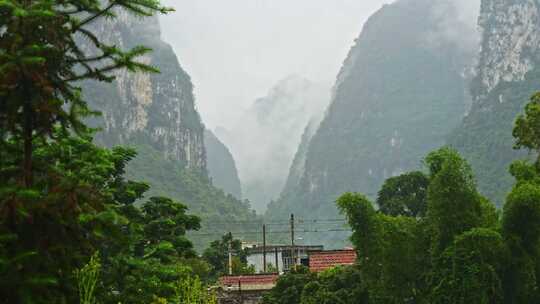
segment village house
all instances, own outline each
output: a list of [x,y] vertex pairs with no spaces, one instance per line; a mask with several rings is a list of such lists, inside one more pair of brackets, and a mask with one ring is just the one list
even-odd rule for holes
[[323,245],[298,245],[294,246],[288,245],[268,245],[265,247],[257,245],[247,248],[247,261],[248,265],[254,265],[256,273],[264,273],[264,256],[266,251],[266,272],[269,272],[271,268],[279,272],[288,272],[294,264],[295,257],[297,265],[309,266],[308,257],[311,252],[318,252],[323,250]]
[[309,267],[310,271],[315,272],[320,272],[334,267],[339,266],[353,265],[356,261],[357,256],[355,250],[351,248],[351,249],[336,250],[324,251],[315,251],[309,253]]
[[[289,271],[294,263],[291,246],[272,245],[266,246],[267,258],[267,266],[274,266],[276,257],[278,261],[279,273],[261,273],[263,270],[263,257],[265,250],[261,247],[253,244],[248,247],[248,264],[254,266],[257,273],[252,275],[226,276],[220,278],[218,289],[218,304],[258,304],[262,299],[263,295],[274,287],[278,278],[281,273]],[[356,261],[356,251],[351,248],[339,250],[332,250],[324,251],[322,246],[295,246],[295,251],[298,258],[297,264],[309,267],[310,271],[315,272],[320,272],[338,266],[346,266],[353,265]]]
[[218,304],[258,304],[262,300],[263,294],[274,287],[278,278],[279,274],[254,274],[252,275],[230,276],[221,277],[219,281],[218,298]]

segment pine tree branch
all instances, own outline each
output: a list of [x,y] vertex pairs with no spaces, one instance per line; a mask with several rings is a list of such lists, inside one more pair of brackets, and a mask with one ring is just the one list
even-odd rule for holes
[[103,74],[114,70],[117,69],[124,67],[126,65],[120,64],[114,64],[102,68],[96,69],[91,69],[86,73],[81,74],[76,76],[65,79],[63,80],[69,82],[79,81],[85,79],[89,79],[96,78],[100,80],[108,81],[115,77],[107,77]]
[[91,41],[94,45],[95,47],[99,48],[103,47],[101,46],[103,45],[95,35],[95,34],[85,29],[81,28],[77,31]]
[[71,60],[66,61],[69,63],[73,63],[78,64],[87,63],[91,62],[98,61],[108,58],[111,54],[112,53],[104,53],[101,55],[92,57],[78,58]]
[[117,1],[113,1],[109,3],[109,5],[100,11],[78,23],[76,27],[72,29],[73,34],[74,33],[78,31],[85,25],[90,23],[100,17],[106,14],[115,7],[118,3]]
[[71,10],[67,10],[63,11],[64,10],[59,10],[56,12],[62,15],[73,15],[81,13],[85,11],[86,11],[86,9],[81,7],[76,7]]

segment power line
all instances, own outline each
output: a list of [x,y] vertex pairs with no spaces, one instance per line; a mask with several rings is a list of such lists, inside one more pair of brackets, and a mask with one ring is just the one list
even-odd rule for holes
[[[216,221],[208,220],[213,224],[222,224],[226,225],[235,224],[258,224],[263,225],[261,224],[271,225],[275,224],[276,225],[289,224],[289,221],[266,221],[262,220],[230,221]],[[348,220],[344,218],[336,219],[304,219],[300,218],[300,219],[295,220],[295,223],[320,222],[347,222]]]
[[[275,220],[271,221],[259,220],[231,221],[212,221],[210,220],[207,227],[204,223],[202,228],[206,231],[188,233],[188,236],[193,237],[218,236],[224,235],[226,228],[235,225],[249,226],[254,225],[263,227],[263,225],[276,227],[275,230],[270,229],[266,229],[266,234],[278,235],[291,233],[291,230],[280,230],[276,228],[292,225],[291,221]],[[297,228],[293,231],[300,234],[311,233],[349,232],[353,231],[349,228],[344,228],[347,226],[348,220],[344,218],[295,218],[293,224],[296,224]],[[259,236],[263,234],[263,230],[253,230],[230,231],[232,234],[240,236]]]
[[[202,231],[233,231],[238,230],[240,231],[256,229],[266,224],[251,225],[243,226],[236,226],[238,227],[232,226],[221,225],[203,225],[201,228]],[[295,223],[296,227],[305,229],[320,228],[326,228],[349,227],[348,223],[342,222],[336,222],[334,223]],[[289,225],[284,224],[280,225],[266,225],[268,231],[274,231],[283,229],[284,227],[288,227]]]
[[[352,232],[352,229],[319,229],[309,230],[305,229],[305,230],[296,229],[294,233],[316,233],[339,232]],[[235,232],[231,232],[231,234],[236,235],[261,235],[264,231],[239,231]],[[188,236],[209,236],[222,235],[224,232],[216,232],[212,233],[189,233]],[[289,234],[290,230],[285,231],[267,231],[266,234]]]
[[[312,233],[330,231],[338,231],[342,230],[349,231],[347,219],[327,218],[323,218],[319,219],[295,219],[294,222],[297,228],[296,231],[301,233],[303,232]],[[190,235],[196,235],[200,236],[209,235],[223,235],[227,230],[234,234],[243,235],[262,234],[263,232],[258,229],[252,231],[248,229],[244,229],[239,231],[232,231],[226,228],[231,226],[224,223],[227,222],[218,223],[220,222],[210,222],[208,226],[203,224],[203,231],[199,232],[190,233]],[[267,233],[274,234],[282,234],[290,232],[290,230],[282,231],[277,227],[286,227],[290,226],[291,222],[277,221],[262,222],[260,221],[243,221],[244,224],[250,223],[243,226],[250,226],[255,225],[260,228],[264,225],[274,227],[274,229],[267,229]]]
[[[295,226],[300,229],[307,230],[311,230],[315,229],[322,230],[327,229],[346,228],[350,226],[346,223],[342,222],[335,222],[331,223],[327,222],[318,222],[314,223],[295,223]],[[234,231],[235,230],[230,230],[223,226],[217,225],[209,225],[207,226],[203,226],[202,232],[209,232],[222,233],[226,230],[232,233],[241,233],[245,231],[249,231],[249,229],[245,229]],[[290,222],[289,225],[284,224],[282,225],[274,225],[274,229],[270,229],[269,230],[267,226],[267,231],[272,232],[278,232],[281,230],[278,227],[282,229],[282,227],[290,226]],[[256,227],[261,227],[266,224],[259,225],[258,223]]]
[[[288,221],[265,221],[261,219],[262,220],[254,220],[234,221],[230,221],[226,220],[220,221],[215,221],[211,219],[206,219],[206,220],[211,222],[213,223],[234,224],[246,224],[254,223],[252,224],[275,223],[288,223]],[[201,220],[205,221],[205,219],[203,219]]]

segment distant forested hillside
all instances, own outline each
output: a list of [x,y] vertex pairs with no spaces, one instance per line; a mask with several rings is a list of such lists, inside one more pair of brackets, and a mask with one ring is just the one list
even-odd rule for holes
[[234,159],[228,148],[213,134],[213,132],[207,129],[204,134],[204,139],[207,158],[207,166],[208,172],[213,184],[227,193],[231,194],[241,200],[242,194],[240,181],[238,174],[236,164]]
[[449,137],[448,143],[457,148],[472,165],[477,175],[480,191],[500,206],[511,188],[513,180],[508,171],[508,167],[512,160],[526,156],[526,152],[513,150],[512,127],[516,116],[527,102],[532,93],[540,89],[540,54],[538,50],[540,46],[540,4],[536,1],[523,1],[502,0],[498,1],[483,1],[479,22],[483,35],[481,51],[476,77],[472,83],[473,104],[470,112],[459,127]]
[[160,74],[132,74],[125,71],[116,71],[116,80],[111,84],[90,82],[84,84],[84,92],[91,108],[102,112],[102,116],[93,120],[92,124],[102,129],[97,134],[97,141],[105,146],[124,145],[135,147],[139,155],[128,165],[128,177],[149,183],[152,187],[147,196],[166,196],[181,201],[189,207],[190,211],[203,219],[201,233],[207,233],[204,237],[195,237],[194,241],[199,249],[209,241],[221,237],[223,231],[238,227],[219,226],[217,230],[208,223],[253,219],[253,213],[245,202],[213,186],[207,170],[207,157],[204,139],[204,126],[196,109],[192,83],[190,77],[181,67],[171,47],[160,39],[159,23],[157,18],[139,19],[126,14],[120,14],[118,19],[104,22],[94,25],[94,31],[110,42],[126,48],[141,44],[152,48],[153,52],[143,58],[146,63],[156,67],[160,70]]
[[255,100],[253,104],[247,109],[234,125],[227,130],[216,130],[216,135],[228,146],[235,157],[242,183],[243,196],[251,201],[254,208],[261,212],[265,211],[268,203],[272,200],[277,199],[286,182],[287,174],[306,124],[315,117],[320,117],[329,101],[330,95],[330,90],[329,86],[311,81],[301,76],[291,75],[281,80],[271,88],[266,95]]
[[[477,48],[474,16],[470,18],[460,17],[454,1],[444,0],[400,0],[379,10],[368,20],[345,61],[335,84],[332,101],[322,122],[308,144],[304,143],[300,148],[296,160],[304,164],[293,164],[294,176],[299,176],[293,188],[289,186],[278,201],[271,205],[267,214],[269,218],[285,218],[290,212],[304,218],[334,218],[339,216],[334,203],[339,194],[349,191],[359,191],[374,197],[386,178],[421,167],[422,157],[428,152],[444,144],[446,134],[460,123],[470,103],[467,84],[467,70],[473,63]],[[343,235],[339,237],[324,236],[318,238],[327,243],[336,244],[335,239],[346,239]],[[464,35],[471,39],[455,39]],[[451,28],[452,36],[446,31]]]

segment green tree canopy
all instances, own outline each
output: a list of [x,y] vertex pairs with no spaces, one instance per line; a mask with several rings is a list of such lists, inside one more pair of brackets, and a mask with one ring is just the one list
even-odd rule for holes
[[[141,16],[150,16],[157,12],[165,13],[170,10],[160,5],[158,0],[82,0],[51,1],[31,0],[27,1],[7,0],[0,3],[0,145],[8,138],[17,138],[22,140],[21,149],[23,156],[21,179],[27,187],[31,185],[33,176],[32,165],[33,144],[35,140],[57,140],[53,130],[58,126],[76,132],[87,129],[81,118],[92,113],[81,98],[81,91],[77,84],[80,80],[89,79],[100,81],[111,81],[115,78],[110,73],[116,69],[125,68],[131,71],[156,72],[154,68],[138,62],[137,58],[151,50],[141,46],[128,50],[123,50],[114,45],[107,45],[87,27],[106,18],[115,18],[119,9]],[[91,43],[91,50],[85,50],[77,42],[77,37],[82,37]]]
[[[358,255],[357,275],[342,275],[330,276],[301,273],[291,273],[279,279],[277,287],[265,297],[265,303],[300,303],[304,304],[327,303],[347,303],[351,294],[356,291],[355,303],[457,303],[461,304],[476,303],[490,304],[505,303],[540,303],[540,191],[540,159],[531,164],[528,160],[518,160],[511,165],[510,171],[517,181],[508,197],[501,216],[490,201],[478,193],[470,166],[456,151],[447,146],[428,154],[424,162],[428,172],[428,177],[420,172],[413,172],[388,179],[380,190],[377,201],[380,208],[376,210],[367,197],[359,193],[344,193],[337,201],[338,207],[347,218],[353,231],[351,238]],[[540,153],[540,93],[534,95],[515,125],[516,148],[527,148]],[[413,212],[411,206],[423,206],[427,212]]]
[[10,170],[15,170],[21,155],[11,153],[9,147],[18,143],[10,141],[7,150],[1,150],[0,163],[2,183],[0,183],[0,215],[2,219],[0,227],[0,234],[6,236],[0,239],[0,252],[2,256],[0,266],[0,293],[13,303],[17,303],[23,299],[46,303],[51,303],[72,293],[72,271],[86,261],[85,257],[89,256],[104,243],[112,240],[118,245],[127,240],[121,230],[121,226],[128,223],[128,219],[119,212],[123,205],[115,198],[131,196],[146,185],[125,181],[122,176],[125,163],[135,155],[132,150],[121,148],[110,150],[96,147],[91,141],[91,137],[72,137],[59,130],[57,142],[41,142],[35,145],[35,175],[34,186],[30,189],[13,191],[18,187],[10,177]]
[[[186,232],[190,230],[198,230],[200,227],[200,219],[194,215],[186,215],[187,207],[168,198],[162,197],[152,197],[142,206],[144,226],[144,243],[152,247],[152,255],[158,255],[165,256],[172,254],[183,257],[191,257],[195,256],[195,252],[193,251],[192,244],[186,237]],[[149,256],[150,252],[144,255]]]
[[255,272],[253,268],[249,268],[247,264],[247,252],[242,249],[242,243],[239,239],[234,239],[232,233],[224,234],[221,239],[211,242],[210,246],[204,250],[202,257],[211,267],[214,279],[219,276],[228,274],[228,254],[230,249],[233,255],[232,260],[233,264],[232,270],[235,275]]
[[428,217],[435,230],[435,238],[434,249],[442,251],[451,243],[456,236],[470,229],[481,226],[482,210],[482,198],[477,191],[475,185],[471,168],[467,163],[455,150],[448,148],[443,148],[429,154],[426,158],[426,163],[430,169],[431,179],[428,189]]
[[456,237],[454,241],[437,260],[435,264],[433,280],[435,284],[431,290],[432,296],[431,303],[494,303],[503,303],[504,297],[503,281],[508,259],[508,253],[506,245],[501,235],[494,230],[483,228],[474,228]]
[[525,107],[525,113],[520,115],[517,117],[513,131],[513,135],[515,139],[515,149],[525,148],[536,151],[540,151],[540,92],[532,96],[529,103]]
[[263,304],[365,304],[369,303],[365,287],[362,283],[362,275],[357,266],[347,266],[345,267],[336,267],[320,273],[310,273],[308,269],[304,267],[300,267],[296,270],[279,277],[275,288],[263,297]]
[[[208,272],[208,266],[195,255],[192,244],[186,237],[186,232],[200,228],[200,219],[187,213],[187,208],[182,204],[163,197],[149,198],[140,209],[135,204],[150,187],[145,183],[127,180],[124,176],[127,164],[136,154],[134,150],[120,147],[109,149],[97,147],[92,141],[92,132],[82,120],[88,115],[97,114],[87,107],[78,84],[83,80],[109,82],[114,80],[114,70],[123,69],[133,72],[157,72],[156,68],[137,62],[138,58],[151,50],[141,45],[127,51],[106,43],[91,31],[96,23],[116,18],[117,14],[127,13],[142,17],[170,11],[155,0],[105,0],[29,1],[8,0],[0,2],[0,291],[2,303],[77,303],[80,295],[86,303],[151,303],[155,301],[178,303],[195,299],[192,292],[185,292],[185,282],[196,284],[199,295],[204,290],[195,275]],[[83,266],[92,255],[99,255],[102,267],[93,267],[90,277]],[[215,302],[209,298],[204,302]]]
[[413,217],[422,217],[425,215],[427,207],[427,188],[429,184],[429,179],[424,173],[417,171],[400,175],[400,176],[390,178],[385,181],[381,189],[378,193],[377,201],[376,202],[380,211],[388,215],[395,216],[401,215]]
[[298,267],[298,268],[279,278],[274,288],[269,293],[264,295],[263,304],[294,304],[301,303],[303,290],[305,286],[316,279],[316,274],[310,272],[308,268],[304,267]]
[[428,258],[429,243],[424,238],[424,232],[426,228],[423,222],[416,218],[405,216],[390,216],[380,212],[376,212],[369,200],[360,194],[346,193],[338,199],[337,204],[342,211],[348,218],[353,231],[351,239],[357,250],[357,261],[360,266],[364,285],[369,292],[370,301],[377,303],[405,303],[412,300],[421,301],[419,290],[423,289],[425,277],[423,273],[425,269],[424,261]]

